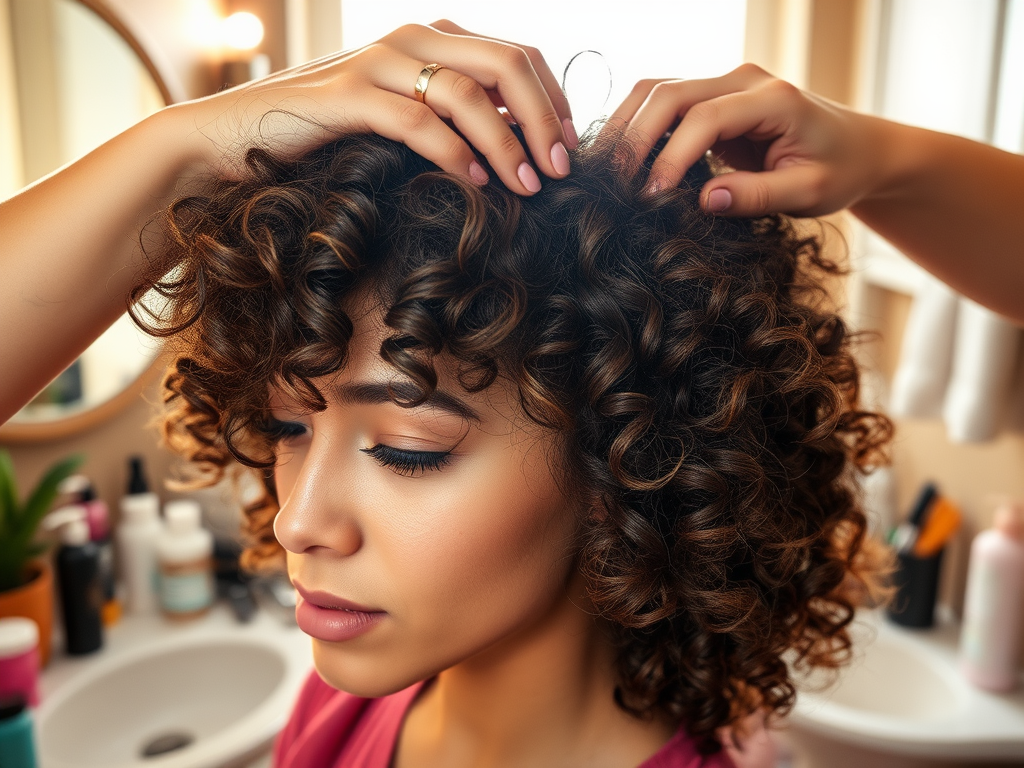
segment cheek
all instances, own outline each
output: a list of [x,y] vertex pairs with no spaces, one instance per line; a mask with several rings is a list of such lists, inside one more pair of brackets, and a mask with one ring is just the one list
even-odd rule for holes
[[557,489],[547,469],[532,456],[505,456],[478,460],[460,470],[458,482],[451,482],[417,513],[420,523],[414,532],[395,527],[388,536],[404,536],[400,554],[393,551],[395,566],[403,559],[408,581],[399,598],[425,643],[468,650],[470,646],[492,642],[537,615],[563,595],[572,572],[571,544],[575,518],[571,507]]

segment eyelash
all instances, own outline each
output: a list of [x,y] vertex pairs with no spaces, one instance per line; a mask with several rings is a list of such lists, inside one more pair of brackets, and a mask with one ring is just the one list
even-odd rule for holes
[[[382,466],[393,469],[400,475],[411,477],[441,468],[449,463],[452,454],[448,451],[411,451],[398,449],[382,444],[377,444],[371,448],[359,450],[370,456]],[[289,438],[300,437],[305,433],[306,429],[304,425],[294,422],[274,421],[260,427],[263,434],[275,443]]]
[[451,456],[450,452],[405,451],[382,444],[378,444],[371,448],[360,450],[373,458],[382,466],[393,469],[400,475],[412,477],[427,471],[437,470],[449,463]]

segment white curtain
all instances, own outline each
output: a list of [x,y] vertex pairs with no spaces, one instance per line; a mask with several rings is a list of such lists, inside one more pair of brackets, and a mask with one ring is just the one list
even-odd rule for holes
[[14,55],[9,0],[0,0],[0,200],[8,198],[24,185],[24,171],[22,161],[21,138],[14,60]]

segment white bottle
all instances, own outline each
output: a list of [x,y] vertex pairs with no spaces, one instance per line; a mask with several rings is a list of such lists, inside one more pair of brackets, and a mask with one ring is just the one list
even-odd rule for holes
[[201,512],[199,504],[192,500],[176,500],[165,505],[164,512],[166,527],[157,542],[157,555],[159,567],[159,595],[162,612],[171,619],[186,619],[197,617],[206,612],[213,602],[215,592],[213,574],[213,537],[211,532],[201,527]]
[[993,527],[977,535],[971,547],[961,644],[961,668],[966,678],[978,687],[994,691],[1009,691],[1019,683],[1018,665],[1024,608],[1024,509],[1015,504],[1006,504],[997,510]]
[[158,607],[157,590],[157,567],[156,544],[164,529],[159,514],[160,499],[153,493],[129,494],[122,498],[120,507],[121,515],[116,534],[121,575],[126,588],[126,607],[129,613],[136,614],[154,613]]

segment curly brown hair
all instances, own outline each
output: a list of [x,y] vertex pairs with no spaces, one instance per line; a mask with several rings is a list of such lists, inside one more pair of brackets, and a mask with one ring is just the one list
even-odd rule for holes
[[504,376],[527,414],[559,437],[564,486],[591,511],[582,524],[577,558],[598,614],[607,620],[617,650],[618,704],[638,717],[659,714],[683,723],[708,753],[720,748],[714,732],[759,708],[784,714],[795,700],[790,663],[837,668],[850,654],[847,626],[859,601],[877,585],[885,564],[882,549],[869,540],[856,489],[856,472],[879,462],[892,430],[887,418],[857,409],[858,369],[843,320],[822,303],[820,279],[838,269],[823,257],[818,239],[801,235],[786,218],[730,219],[706,214],[698,205],[699,190],[714,172],[707,161],[696,163],[679,186],[646,197],[637,166],[654,158],[632,158],[623,141],[599,141],[591,134],[571,156],[573,172],[526,199],[493,182],[481,189],[438,169],[400,144],[375,136],[348,136],[292,162],[250,149],[244,179],[216,182],[202,195],[179,200],[170,208],[168,255],[178,267],[155,287],[171,301],[159,317],[135,318],[154,334],[171,337],[177,356],[165,380],[165,440],[200,469],[203,483],[215,482],[236,461],[261,472],[267,496],[247,510],[253,567],[280,555],[271,527],[275,511],[272,443],[266,435],[269,386],[280,387],[312,411],[327,404],[312,380],[344,367],[353,322],[341,308],[354,291],[370,285],[382,303],[391,333],[379,354],[416,385],[421,403],[436,387],[435,356],[446,353],[466,390],[480,391]]

